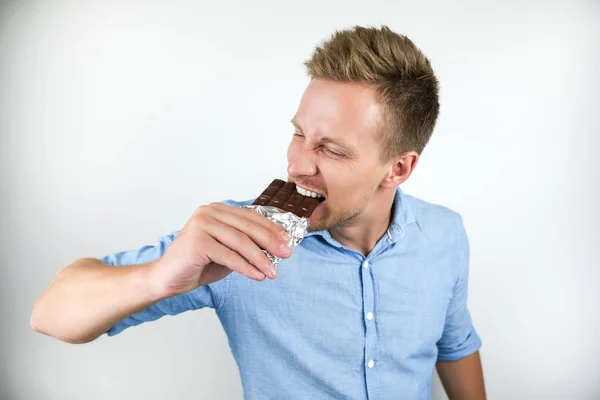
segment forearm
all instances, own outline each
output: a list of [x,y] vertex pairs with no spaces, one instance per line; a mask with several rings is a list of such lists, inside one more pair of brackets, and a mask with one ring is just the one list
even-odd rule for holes
[[450,400],[485,400],[486,398],[482,367],[479,352],[474,353],[457,361],[438,361],[436,366],[439,377]]
[[31,316],[31,328],[36,331],[70,343],[85,343],[94,340],[122,319],[146,308],[161,299],[150,284],[149,273],[152,267],[150,264],[113,268],[96,259],[87,258],[78,260],[59,272],[50,286],[36,301]]

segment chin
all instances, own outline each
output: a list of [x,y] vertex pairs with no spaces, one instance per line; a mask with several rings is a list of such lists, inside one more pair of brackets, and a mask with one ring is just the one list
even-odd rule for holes
[[332,228],[335,224],[330,223],[333,222],[327,218],[316,218],[313,217],[309,218],[309,225],[308,232],[312,232],[328,230]]
[[323,221],[313,215],[309,218],[309,223],[308,232],[313,232],[322,230]]
[[309,226],[307,232],[313,232],[322,231],[328,229],[327,227],[323,226],[322,226],[318,223],[309,223]]
[[328,228],[326,221],[326,214],[324,210],[326,206],[321,203],[315,209],[312,214],[309,218],[309,227],[308,231],[311,232],[324,230]]

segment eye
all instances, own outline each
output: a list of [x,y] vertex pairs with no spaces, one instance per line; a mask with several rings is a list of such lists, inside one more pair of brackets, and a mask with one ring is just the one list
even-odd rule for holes
[[328,148],[324,148],[324,151],[329,155],[335,158],[341,158],[345,156],[344,154],[337,152]]
[[296,131],[293,136],[295,138],[299,140],[304,140],[304,135],[303,135]]

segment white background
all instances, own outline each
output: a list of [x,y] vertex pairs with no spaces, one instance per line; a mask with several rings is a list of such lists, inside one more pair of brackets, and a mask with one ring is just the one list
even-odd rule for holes
[[[600,2],[497,1],[493,2],[395,1],[209,2],[99,1],[3,1],[0,6],[0,222],[0,396],[1,400],[142,399],[233,399],[243,397],[238,372],[221,327],[212,309],[191,312],[130,329],[119,336],[75,347],[29,331],[31,305],[61,267],[82,256],[97,256],[154,243],[159,236],[181,228],[195,207],[214,200],[251,198],[275,177],[286,177],[286,147],[293,131],[290,123],[307,80],[302,64],[314,47],[335,30],[357,25],[384,24],[410,37],[431,60],[441,83],[441,114],[436,131],[405,191],[424,199],[450,207],[463,214],[472,245],[470,308],[483,342],[482,355],[489,399],[600,399],[600,258],[599,177]],[[433,398],[445,398],[437,382]]]

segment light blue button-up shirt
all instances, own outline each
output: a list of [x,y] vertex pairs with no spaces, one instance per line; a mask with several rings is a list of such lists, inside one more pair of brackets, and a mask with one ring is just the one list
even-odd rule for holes
[[[280,262],[276,280],[255,281],[235,272],[222,280],[181,295],[169,298],[123,320],[108,330],[111,337],[127,328],[165,316],[207,307],[215,309],[228,338],[229,344],[240,371],[245,399],[431,399],[432,373],[437,360],[456,360],[478,351],[482,343],[473,326],[467,306],[467,286],[469,266],[469,245],[460,215],[444,207],[431,204],[405,194],[398,188],[394,203],[393,220],[388,230],[367,257],[333,239],[328,231],[309,232],[290,258]],[[102,261],[115,266],[145,263],[160,257],[175,237],[177,232],[160,238],[155,245],[105,256]],[[252,200],[241,202],[227,200],[225,204],[239,206],[251,204]]]

